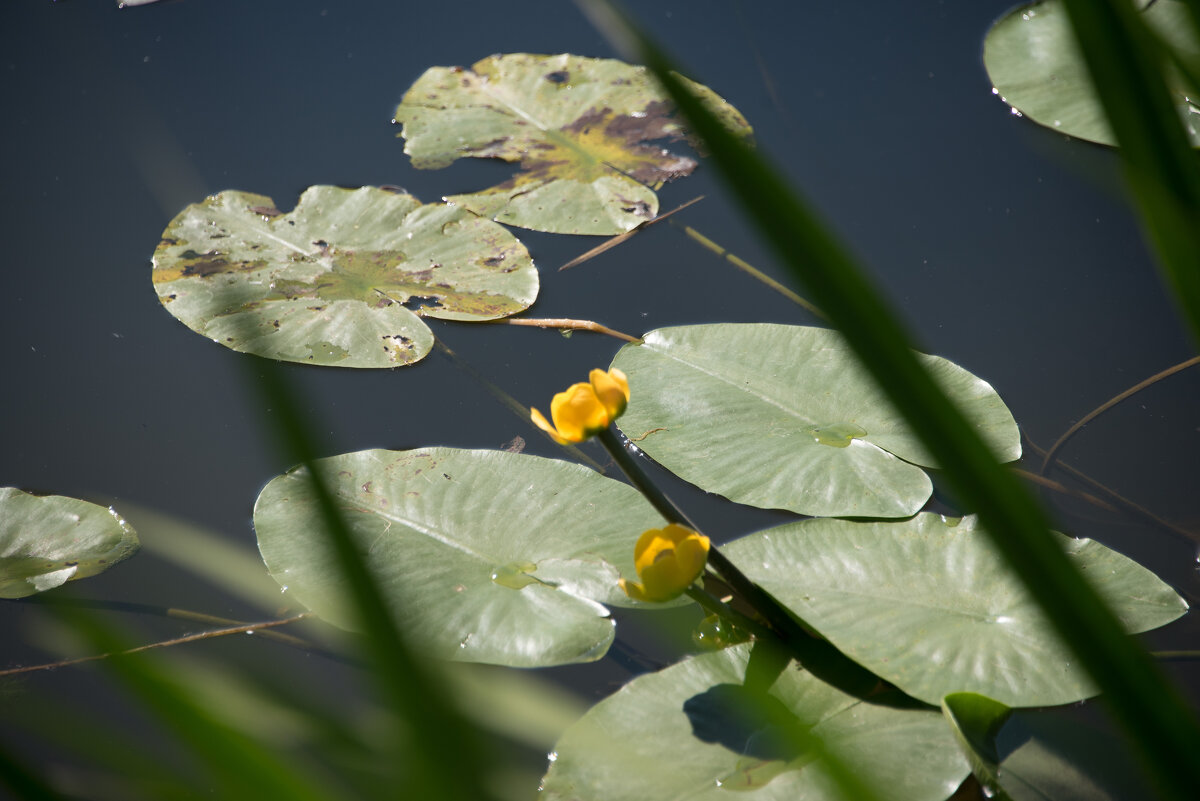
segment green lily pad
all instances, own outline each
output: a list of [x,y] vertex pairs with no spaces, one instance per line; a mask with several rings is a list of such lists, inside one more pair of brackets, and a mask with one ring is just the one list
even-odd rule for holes
[[33,495],[14,488],[0,488],[0,598],[21,598],[59,586],[66,582],[95,575],[133,554],[138,549],[138,539],[134,530],[114,510],[69,497]]
[[[879,790],[879,797],[902,801],[940,801],[950,796],[970,771],[938,711],[914,704],[895,692],[880,694],[869,704],[825,685],[806,672],[789,668],[776,680],[760,710],[748,703],[734,709],[739,720],[707,722],[695,709],[718,688],[734,696],[745,676],[748,644],[691,658],[656,673],[640,676],[597,705],[562,735],[543,783],[542,796],[549,801],[643,801],[647,799],[729,799],[731,791],[751,794],[751,798],[817,801],[843,798],[820,757],[810,753],[764,748],[773,727],[782,727],[784,718],[852,765],[858,780]],[[765,717],[769,724],[725,744],[719,738],[735,726],[753,728],[755,716]]]
[[[1126,743],[1099,728],[1078,725],[1078,721],[1050,716],[1043,712],[1025,712],[1011,709],[991,699],[971,693],[956,693],[945,697],[942,708],[987,796],[999,801],[1111,801],[1153,798],[1154,790],[1140,781],[1142,776]],[[998,746],[1001,740],[1006,744],[1004,750]]]
[[380,368],[408,365],[423,358],[432,347],[433,335],[420,317],[483,321],[518,313],[533,303],[538,289],[538,276],[525,247],[501,226],[453,206],[421,203],[412,196],[369,186],[353,190],[317,185],[305,190],[294,210],[281,214],[270,197],[229,190],[187,207],[168,226],[154,255],[153,283],[164,307],[192,329],[234,350],[273,359],[329,366]]
[[[322,459],[318,463],[406,632],[438,658],[530,667],[599,659],[611,644],[614,627],[603,604],[634,606],[618,587],[618,575],[634,576],[633,547],[641,531],[663,525],[655,510],[633,488],[574,464],[515,453],[431,448],[408,451],[369,450]],[[351,622],[335,557],[326,542],[306,473],[297,470],[270,481],[258,498],[253,515],[260,551],[270,572],[288,594],[327,621],[346,628]]]
[[[643,344],[623,346],[612,363],[630,378],[631,400],[619,428],[652,458],[688,482],[738,502],[766,508],[781,508],[812,516],[907,517],[919,510],[932,493],[932,483],[919,465],[937,466],[902,417],[889,403],[836,332],[818,328],[761,324],[716,324],[659,329],[645,335]],[[1010,413],[990,385],[943,358],[921,355],[921,359],[973,423],[1001,461],[1012,461],[1020,456],[1019,431]]]
[[1012,715],[1013,709],[988,697],[974,693],[950,693],[942,699],[942,710],[955,735],[961,749],[971,765],[972,772],[985,790],[987,797],[1002,801],[1012,801],[1000,787],[998,778],[1000,758],[996,744],[996,738],[1004,724]]
[[[672,118],[672,106],[645,69],[614,60],[518,53],[492,56],[468,68],[432,67],[405,93],[394,120],[404,124],[405,151],[417,168],[441,168],[462,157],[495,158],[521,163],[522,171],[511,179],[484,191],[448,196],[446,200],[503,223],[546,232],[611,235],[626,231],[657,215],[658,201],[654,191],[667,181],[690,174],[697,162],[647,142],[684,137],[682,127]],[[688,81],[689,86],[736,132],[747,137],[752,131],[739,112],[706,87]]]
[[[951,692],[975,692],[1012,707],[1066,704],[1093,696],[1099,691],[1063,643],[1034,599],[971,516],[958,521],[923,512],[908,521],[864,522],[830,519],[805,520],[758,532],[723,547],[726,556],[850,658],[917,698],[936,705]],[[1096,542],[1055,534],[1070,559],[1090,580],[1130,634],[1146,631],[1173,621],[1187,611],[1187,603],[1150,571]]]
[[[1048,1],[1016,8],[996,22],[988,33],[984,45],[984,63],[996,93],[1016,111],[1044,126],[1071,136],[1107,145],[1115,145],[1116,141],[1095,91],[1085,63],[1079,50],[1065,10],[1057,0]],[[1145,21],[1186,59],[1195,62],[1200,55],[1200,45],[1193,34],[1186,4],[1177,0],[1155,0],[1143,10]],[[1200,145],[1200,138],[1195,121],[1200,111],[1193,94],[1179,76],[1169,76],[1168,85],[1193,145]]]
[[1052,720],[1027,717],[1018,711],[1013,722],[1005,726],[1004,739],[1016,743],[1003,756],[997,776],[1004,798],[1019,801],[1138,801],[1157,797],[1156,789],[1145,781],[1141,766],[1123,738],[1092,726],[1080,726],[1078,720]]

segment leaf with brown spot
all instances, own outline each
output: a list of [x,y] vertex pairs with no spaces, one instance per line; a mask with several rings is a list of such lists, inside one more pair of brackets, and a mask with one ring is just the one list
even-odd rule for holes
[[352,190],[318,185],[305,191],[295,209],[283,215],[268,197],[230,190],[188,207],[170,223],[154,255],[153,281],[161,301],[172,314],[194,330],[237,351],[285,361],[352,367],[396,367],[419,361],[432,348],[432,334],[420,317],[475,321],[492,320],[520,312],[532,304],[538,289],[538,276],[525,247],[500,225],[448,204],[422,204],[410,195],[373,187]]
[[[673,115],[674,109],[645,70],[615,60],[563,55],[506,54],[481,60],[470,69],[438,67],[427,70],[405,95],[394,119],[404,124],[405,150],[418,168],[441,168],[462,157],[496,158],[521,164],[521,171],[508,181],[478,192],[448,196],[446,200],[503,223],[546,232],[610,235],[628,231],[658,213],[656,189],[666,182],[689,174],[697,165],[693,159],[671,153],[653,141],[682,139],[688,135]],[[689,82],[694,91],[739,135],[749,136],[752,130],[740,113],[708,88]]]

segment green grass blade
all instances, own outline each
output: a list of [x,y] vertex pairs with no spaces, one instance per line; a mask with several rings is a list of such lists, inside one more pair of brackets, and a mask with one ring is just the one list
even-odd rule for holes
[[1131,193],[1143,225],[1158,256],[1161,269],[1190,325],[1195,342],[1200,344],[1200,162],[1185,133],[1163,78],[1163,68],[1170,60],[1128,0],[1063,0],[1097,93],[1120,147],[1120,154]]
[[107,717],[79,715],[79,707],[43,690],[6,718],[23,739],[49,744],[64,764],[46,771],[66,787],[78,787],[85,782],[103,786],[104,790],[96,792],[97,801],[117,798],[123,801],[205,801],[211,797],[211,781],[201,780],[203,765],[187,754],[185,760],[166,759],[158,750],[146,748],[145,738],[131,727],[115,726]]
[[379,687],[398,721],[405,721],[409,727],[407,736],[397,732],[394,751],[398,764],[407,768],[397,797],[479,800],[491,797],[482,786],[486,766],[476,732],[454,706],[444,686],[405,640],[380,589],[352,537],[333,496],[315,464],[316,452],[306,422],[302,420],[280,369],[274,364],[258,362],[258,386],[271,413],[269,422],[274,428],[281,448],[291,460],[305,466],[312,480],[312,489],[320,509],[321,519],[313,524],[324,525],[357,612],[365,653],[374,668]]
[[30,770],[10,753],[0,743],[0,787],[6,787],[13,793],[13,797],[27,801],[63,801],[65,797],[57,792],[39,776]]
[[280,587],[263,569],[262,559],[254,548],[185,520],[145,507],[123,501],[121,514],[138,529],[143,552],[149,553],[203,578],[215,586],[270,613],[280,606]]
[[122,639],[82,609],[56,604],[54,609],[94,650],[114,654],[104,663],[128,689],[162,720],[209,770],[220,785],[223,798],[238,799],[286,798],[298,801],[327,801],[337,798],[300,764],[279,757],[276,752],[221,721],[198,703],[186,687],[177,683],[146,654],[121,654],[127,648]]
[[1194,758],[1200,743],[1200,728],[1180,696],[1141,648],[1124,634],[1117,620],[1051,539],[1046,515],[1009,472],[996,463],[984,443],[916,361],[910,336],[855,263],[766,159],[736,139],[682,86],[662,52],[601,0],[586,0],[586,5],[631,44],[634,56],[657,75],[696,133],[705,142],[713,162],[753,223],[838,329],[933,454],[966,505],[977,513],[1003,553],[1105,694],[1105,699],[1164,791],[1179,799],[1191,798],[1200,782],[1200,762]]

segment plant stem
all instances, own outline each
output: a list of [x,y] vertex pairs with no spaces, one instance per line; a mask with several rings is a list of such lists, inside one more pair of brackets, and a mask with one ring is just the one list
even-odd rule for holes
[[[785,640],[794,637],[809,638],[808,633],[772,598],[747,577],[713,545],[709,548],[708,562],[733,590],[765,618],[776,632]],[[650,479],[619,441],[611,427],[601,432],[597,437],[635,487],[642,493],[668,522],[678,523],[699,532],[698,528]]]
[[53,663],[12,668],[0,671],[0,677],[50,669],[54,669],[108,658],[118,654],[123,655],[138,653],[153,649],[178,645],[235,634],[250,634],[293,623],[310,616],[311,613],[307,612],[285,619],[240,624],[213,630],[209,630],[127,649],[119,652],[109,652],[58,661]]
[[[746,576],[714,546],[710,545],[707,562],[733,590],[767,621],[769,629],[756,624],[715,599],[710,599],[722,608],[711,610],[725,616],[736,625],[751,624],[746,627],[758,636],[767,635],[775,637],[801,665],[819,678],[845,692],[862,698],[877,686],[879,678],[843,654],[827,641],[810,635],[791,613]],[[651,480],[617,438],[613,428],[609,427],[598,434],[598,439],[631,482],[667,521],[686,526],[700,533],[698,528]]]
[[498,323],[520,326],[528,326],[542,328],[552,328],[562,330],[585,330],[603,334],[634,343],[640,343],[642,339],[615,330],[590,320],[582,320],[567,318],[552,318],[544,319],[511,317],[496,321]]
[[[434,346],[450,360],[452,364],[477,382],[502,405],[531,428],[535,428],[530,419],[530,409],[522,404],[458,355],[440,337],[434,339]],[[560,446],[572,456],[601,473],[605,472],[605,468],[577,447],[568,443]]]
[[766,627],[749,617],[742,614],[709,592],[693,584],[685,590],[686,594],[708,612],[719,616],[727,620],[735,626],[753,634],[756,638],[772,640],[779,643],[780,639],[774,630]]
[[642,223],[630,230],[612,237],[599,245],[589,250],[560,267],[560,272],[583,263],[626,241],[637,233],[654,224],[662,221],[703,199],[703,194],[683,204],[668,212],[659,215]]
[[610,426],[599,433],[597,437],[618,466],[631,482],[666,520],[680,524],[698,531],[698,529],[676,505],[654,484],[617,438],[614,429]]
[[772,278],[690,226],[678,224],[671,220],[671,225],[681,228],[686,235],[704,247],[762,283],[808,311],[815,316],[823,320],[827,319],[824,313],[816,306],[789,288]]

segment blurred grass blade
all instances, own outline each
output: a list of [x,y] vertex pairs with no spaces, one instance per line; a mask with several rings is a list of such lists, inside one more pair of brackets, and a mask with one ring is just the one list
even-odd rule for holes
[[279,585],[268,576],[257,550],[190,522],[149,508],[122,502],[122,515],[139,529],[143,550],[199,576],[243,600],[272,614],[287,601],[281,595]]
[[1195,343],[1200,344],[1200,167],[1164,82],[1163,69],[1170,59],[1128,0],[1063,0],[1097,93],[1115,135],[1133,199],[1168,282],[1189,323]]
[[940,464],[964,503],[979,516],[1005,558],[1012,564],[1067,643],[1103,691],[1107,702],[1164,792],[1181,799],[1191,799],[1200,783],[1200,761],[1194,758],[1200,743],[1200,727],[1180,696],[1143,650],[1123,633],[1116,619],[1078,572],[1072,569],[1058,544],[1048,535],[1048,518],[1012,474],[997,464],[981,439],[917,362],[911,338],[857,265],[781,178],[783,172],[739,141],[679,82],[667,57],[606,0],[581,0],[598,24],[633,52],[627,57],[641,62],[654,72],[711,154],[711,159],[760,232],[828,316]]
[[14,798],[26,799],[24,801],[61,801],[65,798],[45,783],[43,779],[25,766],[22,762],[7,751],[3,744],[0,744],[0,787],[6,787],[14,793]]
[[[55,782],[67,792],[86,784],[104,786],[104,792],[94,791],[96,801],[115,799],[122,801],[195,801],[211,799],[211,782],[200,781],[200,765],[165,758],[157,749],[147,749],[134,732],[114,725],[108,717],[80,715],[78,706],[63,701],[56,695],[39,692],[33,709],[24,709],[7,721],[18,725],[23,736],[50,744],[67,758],[53,772]],[[25,795],[16,797],[31,799],[40,797]]]
[[255,740],[219,720],[199,704],[188,688],[176,682],[144,654],[119,654],[127,648],[123,640],[81,608],[55,604],[55,612],[97,651],[115,653],[105,664],[132,694],[141,699],[209,769],[220,784],[222,798],[255,801],[266,798],[286,798],[292,801],[329,801],[340,796],[331,793],[297,762],[288,762]]
[[491,797],[483,788],[485,766],[477,733],[453,705],[445,687],[404,638],[378,585],[356,544],[333,496],[315,464],[316,452],[308,431],[320,429],[302,421],[280,368],[276,364],[257,361],[258,387],[271,413],[267,425],[274,428],[280,448],[290,460],[302,465],[310,476],[312,492],[321,514],[313,524],[324,526],[358,617],[364,652],[372,664],[377,682],[398,722],[406,722],[408,730],[393,732],[396,765],[406,768],[397,797],[477,801]]

